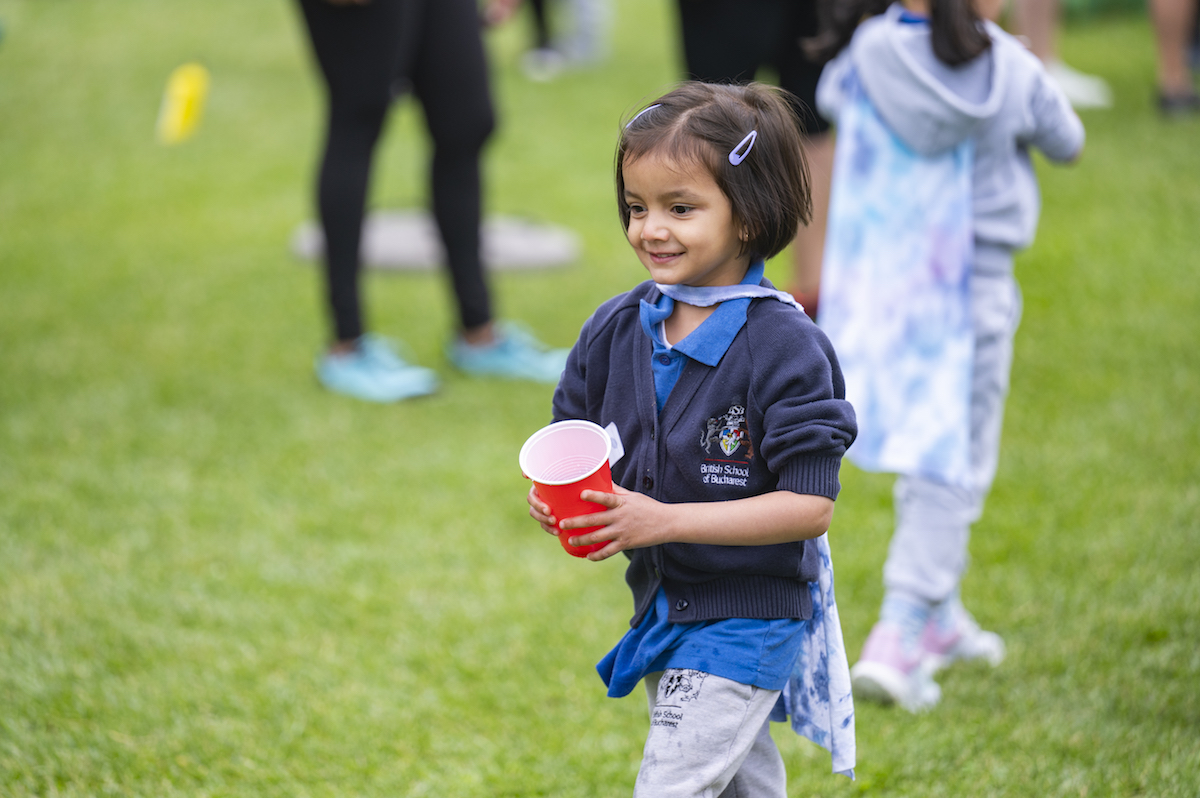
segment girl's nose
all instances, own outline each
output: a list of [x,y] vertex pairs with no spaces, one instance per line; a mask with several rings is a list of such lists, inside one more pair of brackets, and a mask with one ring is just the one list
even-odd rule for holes
[[666,240],[669,236],[669,230],[661,221],[658,215],[653,213],[648,213],[643,224],[641,238],[647,241],[659,241]]

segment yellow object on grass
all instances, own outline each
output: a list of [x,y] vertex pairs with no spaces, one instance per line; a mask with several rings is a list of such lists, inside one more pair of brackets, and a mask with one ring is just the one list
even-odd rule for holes
[[173,70],[168,79],[157,123],[157,138],[163,144],[174,144],[184,141],[194,133],[202,117],[209,87],[210,79],[208,70],[199,63],[185,63]]

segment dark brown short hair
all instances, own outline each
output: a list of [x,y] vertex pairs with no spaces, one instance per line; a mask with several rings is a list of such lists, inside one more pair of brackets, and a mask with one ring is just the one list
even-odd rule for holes
[[[624,198],[623,164],[653,154],[681,164],[695,163],[705,168],[731,203],[735,223],[744,228],[748,237],[742,252],[756,258],[770,258],[782,251],[794,238],[800,224],[807,224],[811,217],[810,179],[801,141],[801,124],[783,91],[757,82],[744,85],[708,84],[694,81],[685,83],[655,101],[624,126],[616,153],[616,191],[622,225],[627,231],[631,212]],[[738,165],[731,164],[729,155],[751,131],[758,131],[752,149]]]

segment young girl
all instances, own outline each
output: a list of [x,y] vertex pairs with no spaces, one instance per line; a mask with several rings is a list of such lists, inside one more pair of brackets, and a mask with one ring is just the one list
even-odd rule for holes
[[876,0],[839,0],[830,6],[823,46],[841,54],[827,65],[818,88],[819,109],[839,126],[820,321],[843,359],[848,395],[858,413],[861,435],[849,456],[864,468],[900,473],[895,487],[896,525],[884,571],[885,594],[880,615],[852,672],[855,694],[922,710],[941,697],[931,672],[955,659],[985,658],[997,665],[1005,653],[1002,639],[980,629],[959,601],[959,586],[966,564],[970,524],[977,520],[994,477],[1020,297],[1013,275],[1013,252],[1032,243],[1040,202],[1029,150],[1035,146],[1053,161],[1071,161],[1081,154],[1083,126],[1038,60],[1012,37],[978,15],[998,11],[998,0],[910,0],[889,6]]
[[[554,420],[587,419],[616,431],[625,454],[613,467],[614,493],[582,492],[582,498],[606,506],[603,512],[561,521],[563,531],[602,524],[604,529],[570,538],[573,545],[612,541],[588,557],[597,562],[624,551],[635,608],[630,630],[597,667],[612,697],[625,696],[644,680],[652,718],[634,796],[786,795],[786,777],[767,722],[786,686],[796,729],[832,750],[836,772],[849,772],[853,765],[852,701],[833,596],[827,542],[841,458],[857,430],[833,348],[790,296],[776,290],[763,278],[764,260],[783,250],[810,212],[807,175],[795,117],[779,93],[762,85],[724,86],[687,82],[643,110],[624,129],[615,158],[618,207],[628,240],[652,279],[603,304],[584,325],[553,399]],[[529,514],[553,535],[559,522],[531,490]],[[821,676],[802,684],[800,673]]]

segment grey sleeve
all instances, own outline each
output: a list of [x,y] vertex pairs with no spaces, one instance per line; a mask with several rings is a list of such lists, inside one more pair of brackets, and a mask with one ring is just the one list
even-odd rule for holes
[[1030,112],[1036,126],[1026,142],[1039,149],[1051,160],[1061,162],[1073,161],[1080,153],[1084,145],[1085,133],[1082,123],[1065,96],[1044,72],[1039,72],[1034,84],[1034,90],[1030,99]]
[[852,66],[848,52],[844,50],[841,54],[826,64],[821,73],[816,92],[817,111],[828,121],[836,125],[838,115],[845,103],[849,76]]

